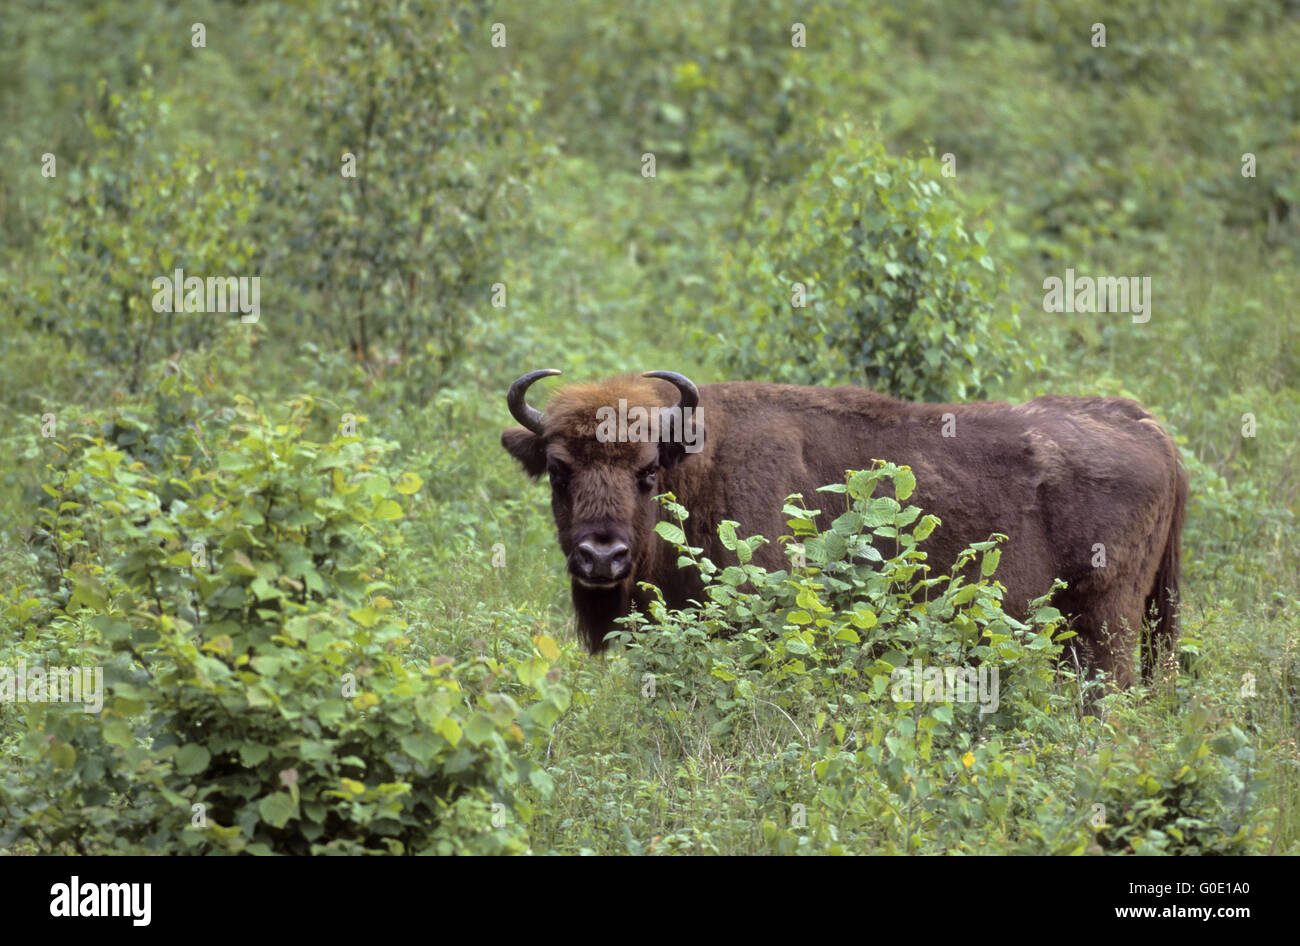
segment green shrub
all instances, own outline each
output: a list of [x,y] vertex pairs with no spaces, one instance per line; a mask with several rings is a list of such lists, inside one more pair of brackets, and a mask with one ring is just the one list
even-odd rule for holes
[[376,355],[392,359],[424,386],[426,397],[493,312],[494,284],[512,282],[503,239],[513,231],[527,231],[528,178],[543,170],[547,152],[532,136],[527,120],[537,106],[524,75],[511,66],[508,51],[491,47],[493,19],[481,5],[448,0],[414,2],[337,0],[316,13],[315,28],[328,57],[286,47],[294,77],[283,90],[289,104],[306,116],[311,133],[283,156],[289,167],[272,192],[281,233],[274,259],[312,304],[306,313],[316,334],[368,361]]
[[1172,745],[1151,746],[1119,724],[1110,728],[1108,744],[1101,747],[1077,775],[1080,793],[1092,807],[1096,844],[1105,851],[1144,854],[1194,855],[1247,853],[1261,849],[1264,828],[1252,815],[1253,802],[1263,785],[1254,750],[1239,727],[1215,720],[1204,706],[1194,705],[1181,721],[1181,729]]
[[182,270],[187,278],[256,276],[261,268],[259,241],[251,224],[260,198],[254,178],[243,168],[206,158],[192,145],[161,146],[156,135],[174,103],[154,90],[151,71],[146,64],[140,88],[124,95],[98,83],[99,107],[86,112],[86,124],[100,147],[95,160],[81,169],[65,161],[55,179],[65,196],[46,218],[40,241],[42,261],[26,280],[5,290],[26,332],[48,332],[114,381],[138,391],[146,367],[161,358],[211,344],[225,323],[240,321],[240,312],[157,312],[153,280]]
[[[1295,574],[1297,554],[1287,538],[1294,533],[1295,513],[1262,487],[1258,478],[1241,476],[1233,483],[1211,465],[1190,454],[1183,455],[1194,485],[1189,498],[1187,541],[1194,551],[1185,567],[1190,580],[1212,584],[1225,599],[1265,600],[1286,574]],[[1246,559],[1242,550],[1252,545],[1272,552],[1262,560]]]
[[[579,122],[598,124],[604,135],[573,135],[574,123],[556,127],[557,133],[571,135],[570,148],[594,155],[602,162],[623,161],[629,175],[636,173],[641,153],[652,152],[660,168],[678,168],[716,163],[738,172],[750,197],[761,182],[782,181],[805,168],[817,146],[815,137],[802,134],[810,118],[819,114],[846,57],[877,52],[878,39],[858,10],[848,11],[839,3],[822,0],[802,5],[796,15],[776,0],[731,0],[718,4],[687,4],[672,8],[640,2],[617,8],[590,0],[565,3],[562,17],[541,16],[525,40],[529,59],[548,54],[557,57],[547,89],[548,113],[568,112]],[[807,46],[792,46],[793,23],[804,24]]]
[[[929,576],[923,542],[942,523],[906,502],[916,484],[909,469],[879,462],[871,471],[849,472],[846,483],[823,489],[848,494],[849,510],[819,530],[819,512],[788,504],[791,569],[767,572],[751,561],[760,538],[741,539],[730,522],[719,527],[719,539],[737,563],[721,567],[687,544],[681,524],[688,513],[668,497],[665,504],[678,523],[661,522],[657,530],[706,581],[700,605],[677,612],[653,603],[650,616],[629,618],[628,660],[648,714],[690,760],[712,740],[763,741],[781,748],[754,797],[763,842],[772,853],[1015,851],[1046,854],[1137,849],[1203,851],[1255,850],[1263,841],[1256,821],[1246,817],[1253,777],[1230,759],[1245,760],[1250,750],[1225,727],[1207,732],[1197,716],[1173,746],[1160,746],[1158,765],[1141,761],[1152,750],[1133,741],[1115,752],[1125,763],[1113,766],[1111,750],[1099,751],[1091,779],[1059,775],[1058,745],[1071,740],[1120,743],[1112,726],[1085,715],[1081,733],[1069,710],[1129,698],[1070,687],[1071,674],[1056,667],[1061,642],[1073,635],[1044,596],[1027,624],[1004,613],[996,578],[1001,535],[968,548],[949,575]],[[952,685],[967,671],[984,673],[978,694]],[[1095,804],[1102,799],[1122,828],[1095,818]],[[712,844],[712,836],[685,836],[683,845]],[[887,482],[893,495],[874,495]]]
[[847,127],[836,127],[829,151],[789,195],[785,205],[768,205],[757,241],[725,263],[719,297],[728,301],[715,312],[711,324],[727,367],[741,377],[802,383],[859,383],[904,398],[947,400],[977,396],[1017,352],[1015,313],[997,314],[993,303],[995,265],[985,246],[992,228],[987,223],[967,228],[958,201],[947,193],[939,162],[932,159],[892,158],[877,139],[865,140]]
[[[722,524],[718,537],[739,563],[721,568],[687,545],[680,525],[661,523],[658,531],[707,579],[701,607],[677,612],[653,605],[650,619],[632,617],[628,651],[635,677],[654,680],[652,707],[685,740],[684,714],[702,714],[711,734],[722,734],[754,714],[776,712],[792,722],[798,735],[780,802],[806,805],[809,834],[792,833],[774,820],[764,820],[763,834],[773,851],[838,850],[848,830],[908,851],[924,837],[943,837],[955,778],[983,759],[986,774],[997,766],[1002,778],[965,779],[972,798],[958,807],[969,826],[983,821],[992,794],[1010,792],[1016,769],[1001,754],[996,734],[1023,713],[1044,714],[1053,703],[1054,655],[1059,653],[1060,615],[1043,602],[1030,625],[1019,622],[1002,612],[1000,586],[992,579],[1000,554],[997,537],[968,549],[951,575],[930,577],[920,545],[941,523],[904,502],[915,483],[909,469],[880,463],[873,471],[849,472],[846,483],[824,489],[849,495],[850,508],[823,532],[815,525],[819,512],[789,504],[792,568],[769,573],[751,561],[760,538],[740,539],[733,523]],[[942,675],[997,666],[1000,682],[983,708],[975,699],[912,700],[909,677],[917,663]],[[892,482],[894,496],[873,496],[881,482]],[[790,769],[812,772],[812,778],[789,782]],[[680,518],[687,512],[671,501],[667,507]],[[927,819],[938,834],[919,830]]]
[[[66,457],[51,466],[39,519],[62,579],[45,600],[12,603],[5,613],[20,634],[66,662],[104,670],[103,713],[95,716],[44,702],[3,708],[21,716],[24,736],[0,788],[0,835],[34,841],[40,850],[289,853],[489,853],[526,851],[530,799],[547,797],[552,785],[529,751],[568,704],[567,690],[547,678],[559,653],[551,639],[539,635],[533,655],[514,660],[431,658],[421,667],[410,662],[405,622],[397,617],[383,567],[407,498],[423,487],[417,474],[391,474],[383,462],[392,445],[354,434],[316,443],[303,437],[316,403],[300,398],[277,423],[238,395],[223,411],[165,431],[158,417],[117,416],[105,435],[74,435],[56,446]],[[195,408],[198,392],[170,375],[160,383],[160,397]]]

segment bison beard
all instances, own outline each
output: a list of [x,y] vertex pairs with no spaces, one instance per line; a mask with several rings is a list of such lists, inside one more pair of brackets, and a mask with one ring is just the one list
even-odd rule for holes
[[[1121,398],[1042,396],[1019,406],[1002,402],[938,405],[900,402],[863,388],[820,388],[735,381],[699,387],[670,371],[561,388],[552,396],[545,414],[528,405],[525,391],[549,370],[526,373],[512,385],[506,400],[521,426],[503,431],[502,443],[533,477],[549,472],[558,537],[568,559],[579,631],[591,652],[602,650],[616,619],[647,603],[638,581],[656,584],[670,607],[682,607],[701,592],[697,574],[676,567],[676,553],[652,531],[662,511],[652,496],[670,490],[689,511],[687,539],[722,566],[735,560],[715,539],[718,523],[735,519],[743,534],[761,534],[772,540],[755,554],[755,562],[771,570],[788,566],[776,538],[788,532],[781,510],[785,496],[800,492],[821,507],[827,522],[845,510],[845,497],[814,491],[880,459],[911,466],[918,480],[913,502],[943,522],[924,545],[933,574],[947,573],[963,548],[998,531],[1009,535],[998,572],[1008,613],[1023,620],[1029,601],[1046,593],[1058,576],[1069,584],[1054,601],[1078,633],[1066,652],[1090,671],[1106,671],[1120,687],[1133,683],[1132,652],[1146,616],[1153,615],[1142,653],[1143,677],[1155,675],[1158,654],[1173,653],[1181,536],[1188,486],[1173,440],[1139,403]],[[617,408],[620,400],[652,410],[693,407],[701,420],[702,451],[688,454],[676,443],[604,442],[596,434],[600,408]]]
[[589,652],[594,653],[604,650],[606,646],[605,638],[608,633],[616,629],[615,621],[629,613],[633,606],[632,597],[627,587],[623,583],[612,589],[600,589],[586,588],[574,581],[571,590],[578,630]]

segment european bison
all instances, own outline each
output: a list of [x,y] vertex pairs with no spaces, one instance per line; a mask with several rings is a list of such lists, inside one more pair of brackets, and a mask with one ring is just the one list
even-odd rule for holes
[[[1069,586],[1054,601],[1073,621],[1078,658],[1091,671],[1106,671],[1121,688],[1133,683],[1131,652],[1146,615],[1155,615],[1142,658],[1143,676],[1152,677],[1158,652],[1173,653],[1181,532],[1188,486],[1173,440],[1148,412],[1131,399],[1043,395],[1019,406],[1001,402],[941,405],[901,402],[870,390],[733,382],[697,386],[679,374],[664,371],[564,387],[554,392],[544,415],[524,400],[531,383],[558,370],[529,371],[511,385],[506,400],[520,425],[503,431],[502,444],[532,477],[549,472],[558,538],[567,558],[579,630],[590,651],[600,651],[615,619],[646,603],[637,581],[659,586],[670,606],[680,607],[701,592],[696,572],[676,568],[676,552],[653,533],[661,510],[653,495],[671,490],[688,510],[687,537],[717,563],[731,563],[715,536],[720,520],[736,520],[743,534],[762,534],[771,540],[755,556],[768,569],[788,567],[777,537],[788,532],[781,509],[784,497],[799,492],[833,516],[844,510],[844,496],[815,493],[818,486],[842,481],[845,469],[869,468],[874,458],[910,465],[917,481],[914,502],[943,521],[925,545],[934,574],[947,572],[961,549],[998,531],[1009,536],[996,577],[1005,585],[1007,612],[1023,619],[1028,601],[1045,593],[1059,575]],[[625,437],[610,437],[616,417],[626,420]],[[644,423],[647,414],[661,421],[654,432]]]

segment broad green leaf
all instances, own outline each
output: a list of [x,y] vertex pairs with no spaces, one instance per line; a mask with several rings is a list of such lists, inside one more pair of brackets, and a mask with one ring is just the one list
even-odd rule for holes
[[393,487],[396,492],[405,495],[410,495],[416,493],[422,488],[423,482],[420,476],[412,472],[403,472]]
[[915,477],[909,469],[904,468],[899,470],[895,477],[895,495],[898,501],[905,500],[911,496],[914,491],[916,483]]
[[676,546],[682,546],[686,545],[686,537],[682,529],[675,524],[663,521],[656,524],[655,529],[656,533],[670,543]]
[[175,757],[176,773],[183,775],[196,775],[206,770],[211,760],[210,751],[202,745],[188,744],[180,748]]
[[259,813],[263,821],[275,828],[282,828],[296,812],[296,806],[289,793],[281,791],[262,798],[258,805]]

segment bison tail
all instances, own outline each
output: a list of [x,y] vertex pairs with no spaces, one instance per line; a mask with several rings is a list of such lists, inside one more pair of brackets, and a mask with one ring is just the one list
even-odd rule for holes
[[1149,683],[1154,679],[1161,660],[1173,662],[1178,635],[1176,611],[1178,603],[1181,556],[1181,539],[1189,488],[1188,476],[1181,464],[1175,461],[1175,498],[1173,514],[1155,580],[1146,600],[1146,613],[1155,615],[1144,641],[1142,656],[1142,671],[1144,680]]

